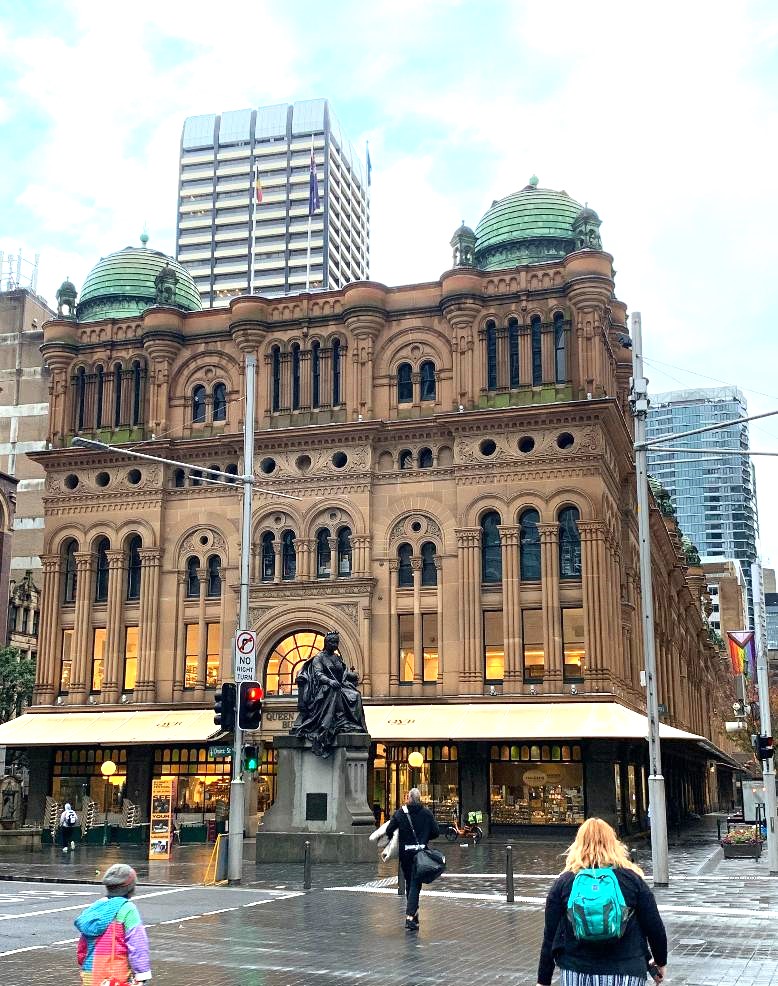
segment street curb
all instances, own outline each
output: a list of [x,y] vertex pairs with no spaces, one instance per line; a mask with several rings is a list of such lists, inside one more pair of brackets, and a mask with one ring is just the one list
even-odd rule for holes
[[[13,882],[67,884],[89,885],[102,886],[102,881],[93,879],[86,878],[78,879],[70,877],[44,876],[38,875],[0,874],[0,881]],[[147,884],[138,882],[136,887],[152,887],[156,888],[180,886],[189,886],[191,885],[169,884]]]
[[723,850],[720,845],[693,871],[692,875],[702,876],[717,869],[723,859]]

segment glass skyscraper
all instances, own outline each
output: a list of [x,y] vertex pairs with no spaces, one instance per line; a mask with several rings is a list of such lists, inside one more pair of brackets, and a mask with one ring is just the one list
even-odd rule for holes
[[[734,558],[741,563],[748,588],[749,617],[753,626],[751,564],[756,560],[758,525],[754,471],[750,457],[738,455],[706,455],[664,451],[661,446],[648,451],[648,470],[670,493],[677,512],[678,523],[684,533],[696,546],[701,556],[711,558]],[[677,448],[732,449],[749,450],[749,425],[741,420],[747,416],[746,400],[739,389],[730,387],[673,391],[652,396],[647,421],[648,440],[732,420],[731,426],[677,440],[670,444]]]

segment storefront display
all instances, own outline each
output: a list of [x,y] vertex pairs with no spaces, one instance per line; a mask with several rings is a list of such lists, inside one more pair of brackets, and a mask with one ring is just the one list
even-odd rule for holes
[[227,756],[209,760],[207,747],[175,747],[155,750],[153,777],[172,777],[177,779],[173,809],[176,816],[197,815],[219,812],[229,805],[230,760]]
[[[55,751],[52,784],[52,797],[61,804],[68,802],[74,805],[81,805],[85,796],[96,802],[99,812],[120,812],[127,779],[127,750],[123,749],[69,748]],[[116,772],[107,779],[101,772],[101,764],[109,760],[116,764]]]
[[534,745],[492,746],[490,760],[490,797],[491,821],[493,825],[575,825],[584,821],[583,769],[580,746],[570,744]]
[[[438,819],[447,822],[454,816],[459,817],[459,774],[458,751],[456,744],[435,744],[392,746],[378,743],[376,747],[373,762],[373,807],[378,819],[388,817],[403,804],[408,791],[413,787],[419,787],[423,803],[430,807]],[[410,754],[416,752],[422,755],[423,761],[420,767],[412,767],[409,763]]]

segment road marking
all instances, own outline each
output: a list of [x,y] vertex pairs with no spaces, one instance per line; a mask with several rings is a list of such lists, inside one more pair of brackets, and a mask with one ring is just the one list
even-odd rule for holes
[[[77,910],[82,910],[84,906],[83,902],[78,904],[65,907],[44,909],[20,913],[6,914],[0,915],[0,921],[15,920],[22,918],[58,913]],[[177,887],[141,895],[137,895],[136,900],[147,899],[160,896],[184,892],[192,888],[187,887]]]
[[23,953],[41,949],[48,947],[43,945],[38,945],[36,946],[32,946],[19,948],[0,952],[0,957]]

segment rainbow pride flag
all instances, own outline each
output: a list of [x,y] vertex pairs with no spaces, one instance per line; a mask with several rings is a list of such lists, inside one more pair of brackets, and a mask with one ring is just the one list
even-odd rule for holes
[[733,675],[753,675],[755,670],[755,636],[754,631],[746,631],[727,631],[728,643],[732,671]]

